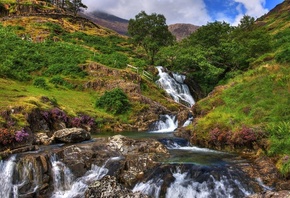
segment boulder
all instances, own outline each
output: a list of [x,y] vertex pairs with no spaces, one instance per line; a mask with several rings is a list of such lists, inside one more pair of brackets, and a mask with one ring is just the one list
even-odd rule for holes
[[131,188],[140,180],[142,180],[144,173],[160,165],[160,161],[161,161],[169,156],[169,152],[167,148],[163,144],[158,141],[154,139],[133,139],[127,138],[121,135],[116,135],[109,138],[107,146],[113,150],[119,151],[124,157],[124,162],[123,166],[120,170],[118,177],[118,181],[122,182],[125,186]]
[[54,138],[48,137],[47,133],[35,133],[34,136],[34,144],[39,145],[50,145],[52,143],[53,139]]
[[55,141],[59,142],[70,143],[76,143],[91,139],[91,136],[89,132],[81,128],[68,128],[60,130],[59,130],[55,132],[53,136]]
[[103,177],[100,181],[96,181],[88,187],[88,189],[85,194],[85,198],[93,198],[97,197],[110,198],[114,197],[133,198],[145,198],[149,196],[142,194],[139,192],[133,192],[129,189],[116,182],[116,177],[107,175],[108,176]]

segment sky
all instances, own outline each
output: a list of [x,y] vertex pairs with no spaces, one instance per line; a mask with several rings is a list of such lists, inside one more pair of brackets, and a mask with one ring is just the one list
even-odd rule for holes
[[244,15],[248,15],[257,18],[267,13],[277,5],[283,2],[283,0],[82,0],[83,3],[88,6],[88,11],[100,10],[124,19],[128,19],[135,18],[136,15],[142,11],[144,11],[148,14],[157,13],[165,16],[167,25],[178,23],[189,23],[195,25],[205,25],[209,22],[220,21],[224,21],[232,25],[238,25],[241,19]]

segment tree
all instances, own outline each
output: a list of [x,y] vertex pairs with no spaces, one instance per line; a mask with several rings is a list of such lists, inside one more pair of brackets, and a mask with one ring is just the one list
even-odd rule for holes
[[161,47],[166,46],[173,44],[175,39],[168,29],[168,27],[166,24],[166,20],[163,15],[154,13],[150,15],[146,15],[145,11],[141,11],[138,15],[135,16],[135,19],[130,19],[129,21],[128,32],[130,35],[134,44],[143,47],[150,61],[150,64],[154,64],[155,57]]
[[72,12],[74,16],[76,16],[78,12],[82,10],[83,8],[86,9],[87,9],[87,6],[82,3],[82,0],[66,0],[67,2],[66,1],[67,7],[67,9]]

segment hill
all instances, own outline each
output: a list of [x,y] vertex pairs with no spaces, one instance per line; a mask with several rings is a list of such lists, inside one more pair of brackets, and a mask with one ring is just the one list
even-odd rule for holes
[[[98,11],[92,11],[94,12],[89,12],[81,13],[81,17],[82,16],[88,19],[89,19],[97,24],[115,31],[120,34],[124,35],[128,35],[128,25],[129,21],[110,14],[104,12]],[[176,37],[177,41],[181,41],[182,39],[187,37],[192,33],[197,30],[199,26],[197,26],[190,24],[184,24],[180,23],[178,24],[173,24],[168,26],[169,31]]]
[[94,12],[90,12],[80,13],[80,15],[84,17],[89,19],[97,24],[101,25],[102,26],[115,31],[120,34],[125,35],[127,35],[128,31],[128,20],[123,19],[107,13],[99,11],[92,11]]
[[[152,80],[138,74],[133,70],[127,67],[127,63],[138,67],[140,73],[144,70],[155,74],[155,68],[147,66],[146,62],[141,54],[127,41],[127,37],[122,36],[111,30],[105,28],[84,18],[72,15],[50,4],[33,1],[25,4],[8,3],[3,6],[9,10],[10,14],[1,18],[0,31],[1,42],[0,49],[2,54],[0,58],[0,128],[1,132],[0,142],[7,144],[5,133],[14,134],[16,130],[26,129],[33,133],[43,132],[48,133],[64,127],[70,127],[74,126],[85,127],[93,133],[100,131],[146,131],[151,123],[158,119],[158,115],[176,112],[184,108],[174,103],[169,103],[165,93],[160,90]],[[120,107],[127,110],[118,112],[111,108],[105,108],[109,99],[115,104],[127,105]],[[122,90],[120,96],[125,94],[125,98],[116,98],[109,94],[120,90]],[[104,103],[96,103],[100,98],[107,95],[111,96]]]
[[[11,0],[0,4],[4,14],[1,19],[0,34],[1,39],[0,74],[0,140],[2,145],[7,145],[15,133],[25,129],[32,133],[50,133],[64,126],[69,127],[75,126],[87,128],[93,132],[104,131],[143,131],[162,114],[183,114],[188,111],[181,106],[171,102],[163,92],[150,80],[126,67],[129,64],[138,67],[139,71],[150,71],[152,75],[157,74],[153,66],[147,66],[142,50],[131,45],[126,37],[84,18],[75,16],[48,3],[33,1],[23,4],[18,4]],[[195,118],[194,122],[185,129],[180,131],[179,135],[186,136],[194,144],[217,149],[254,154],[251,156],[270,156],[285,179],[289,179],[290,169],[290,122],[290,75],[289,67],[290,61],[289,0],[287,0],[265,15],[240,31],[234,32],[228,37],[228,31],[232,31],[232,27],[224,23],[214,23],[207,27],[200,27],[189,39],[192,43],[181,42],[180,46],[176,45],[170,49],[166,48],[160,54],[160,63],[168,63],[168,67],[186,74],[190,78],[188,82],[200,88],[204,94],[210,92],[207,97],[199,101],[192,109]],[[102,13],[100,18],[118,23],[126,23],[122,20]],[[111,108],[112,104],[117,106]]]
[[173,24],[168,26],[170,32],[175,36],[177,41],[181,41],[183,39],[187,37],[194,32],[200,27],[198,26],[197,26],[190,24],[183,24],[179,23],[177,24]]
[[181,135],[186,136],[195,144],[222,150],[234,150],[245,153],[251,153],[256,156],[270,156],[284,177],[289,179],[290,173],[290,103],[290,65],[289,53],[290,48],[289,15],[290,1],[287,0],[277,6],[267,14],[256,20],[252,31],[266,30],[269,34],[268,41],[271,45],[271,50],[250,61],[250,68],[241,74],[231,79],[225,84],[218,86],[205,98],[199,101],[193,107],[192,111],[194,112],[195,120],[187,130],[180,133]]

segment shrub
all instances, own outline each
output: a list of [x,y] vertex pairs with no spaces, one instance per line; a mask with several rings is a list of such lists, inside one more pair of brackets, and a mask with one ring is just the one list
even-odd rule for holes
[[71,121],[72,128],[73,127],[81,127],[85,125],[91,128],[92,127],[96,124],[94,119],[91,117],[87,115],[80,115],[82,116],[72,118]]
[[45,79],[41,77],[39,77],[35,79],[33,85],[39,88],[48,89],[50,88],[48,86]]
[[106,110],[108,112],[110,112],[114,114],[120,114],[124,113],[130,109],[130,104],[127,96],[123,91],[123,90],[119,88],[116,88],[111,91],[106,91],[96,102],[96,107],[102,108]]
[[289,52],[290,54],[290,47],[286,48],[288,49],[285,49],[277,54],[275,57],[276,60],[281,63],[289,63],[290,61]]
[[13,143],[14,139],[15,141],[14,136],[14,130],[12,130],[5,128],[0,128],[0,144],[5,146],[5,145]]
[[243,126],[242,129],[234,133],[234,135],[232,137],[231,141],[234,145],[239,146],[243,146],[252,147],[254,142],[256,142],[258,138],[258,134],[252,129],[245,126]]
[[228,144],[229,142],[230,136],[230,132],[224,131],[220,129],[217,127],[215,128],[214,129],[210,131],[209,136],[210,134],[210,142],[215,145],[217,146],[222,145]]
[[24,128],[23,129],[15,132],[15,137],[14,137],[17,143],[18,142],[22,142],[26,140],[28,138],[29,134]]
[[51,123],[53,121],[61,121],[65,123],[67,126],[69,122],[69,118],[66,113],[58,108],[54,108],[49,111],[45,111],[41,112],[41,114],[45,120],[49,123]]
[[73,85],[66,81],[60,76],[56,75],[58,76],[53,76],[49,82],[57,86],[57,85],[64,86],[70,89],[74,88],[73,87]]

